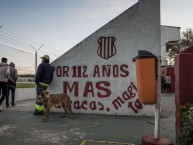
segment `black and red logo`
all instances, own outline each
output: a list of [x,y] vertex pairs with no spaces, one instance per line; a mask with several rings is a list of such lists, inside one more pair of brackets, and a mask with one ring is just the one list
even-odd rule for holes
[[99,46],[97,52],[98,56],[100,56],[102,58],[106,59],[106,60],[110,58],[116,54],[116,49],[115,44],[116,38],[111,36],[106,37],[102,36],[98,39]]

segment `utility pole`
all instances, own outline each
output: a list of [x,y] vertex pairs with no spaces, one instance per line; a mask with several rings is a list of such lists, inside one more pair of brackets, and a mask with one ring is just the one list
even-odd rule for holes
[[157,79],[157,87],[156,85],[157,89],[157,93],[156,95],[157,99],[156,97],[155,112],[155,119],[154,134],[154,139],[159,140],[160,138],[160,104],[161,100],[160,93],[161,95],[161,91],[160,87],[161,89],[161,85],[160,81],[161,83],[160,77],[161,79],[161,73],[160,75],[161,71],[161,56],[157,56],[157,63],[156,61],[157,65],[157,73],[156,71]]
[[36,50],[33,46],[29,45],[34,49],[35,53],[35,75],[37,71],[37,53],[44,44],[43,44],[37,49]]

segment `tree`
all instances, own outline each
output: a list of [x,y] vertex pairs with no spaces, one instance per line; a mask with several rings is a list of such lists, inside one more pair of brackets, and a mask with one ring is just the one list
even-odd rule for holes
[[169,60],[171,63],[172,66],[174,64],[174,60],[175,56],[186,49],[192,45],[193,45],[193,30],[192,28],[188,28],[183,32],[182,32],[180,41],[178,42],[180,43],[172,44],[166,44],[166,48],[168,48],[168,52],[166,52],[166,55]]

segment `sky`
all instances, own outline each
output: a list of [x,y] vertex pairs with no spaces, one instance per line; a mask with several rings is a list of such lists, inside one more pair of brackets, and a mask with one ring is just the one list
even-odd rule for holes
[[[52,60],[53,60],[60,56],[104,25],[137,2],[139,0],[0,0],[0,57],[7,56],[9,62],[14,61],[20,72],[24,73],[26,72],[33,73],[34,63],[34,54],[36,50],[38,54],[38,63],[40,63],[39,55],[49,54]],[[181,27],[181,31],[183,31],[187,28],[193,28],[193,0],[161,0],[161,25],[174,26]],[[23,52],[29,52],[29,54],[23,58]],[[14,50],[19,48],[19,51]]]

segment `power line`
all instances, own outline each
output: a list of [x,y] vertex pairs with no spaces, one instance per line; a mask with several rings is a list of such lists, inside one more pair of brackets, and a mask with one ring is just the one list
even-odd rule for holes
[[15,49],[19,51],[31,54],[34,54],[32,52],[28,52],[14,47],[10,46],[9,46],[5,44],[0,43],[0,45],[5,46],[10,48]]
[[[19,43],[19,45],[23,45],[25,48],[29,48],[29,46],[31,46],[32,47],[34,49],[34,47],[32,47],[32,45],[28,45],[29,44],[23,43],[23,42],[11,38],[0,34],[0,37],[1,37],[7,41],[11,42],[11,43],[15,44],[15,43]],[[45,50],[41,50],[41,51],[47,52],[47,53],[53,54],[54,56],[59,56],[56,54],[52,52],[46,51]],[[32,52],[31,47],[30,50],[27,51],[26,49],[22,51],[30,52],[29,51]],[[12,48],[19,49],[14,47]],[[21,50],[20,48],[19,50]],[[3,37],[2,36],[3,36]],[[7,46],[8,46],[8,45]],[[20,47],[21,48],[21,47]]]
[[[19,41],[21,44],[21,42],[27,45],[31,45],[30,44],[37,47],[41,44],[38,42],[36,42],[20,35],[10,31],[3,28],[0,29],[1,30],[3,29],[4,31],[0,31],[7,35],[12,36],[10,37],[14,37],[14,40],[15,41]],[[55,51],[54,50],[54,49],[48,47],[50,46],[45,45],[44,44],[44,49],[45,47],[48,51],[46,52],[50,53],[54,53],[55,56],[58,56],[58,53],[57,55],[55,54],[56,52],[61,54],[62,52],[62,54],[65,53],[59,50]],[[13,38],[11,38],[7,36],[3,35],[8,38],[13,39]],[[26,42],[23,42],[24,41]]]
[[[46,48],[47,52],[52,53],[64,53],[62,51],[53,49],[48,47],[47,45],[44,45],[43,48]],[[46,50],[44,49],[40,50],[42,51]]]
[[29,42],[25,40],[18,37],[13,36],[15,35],[10,35],[10,34],[4,31],[0,31],[4,34],[4,36],[11,38],[9,39],[14,39],[21,42],[26,44],[27,46],[29,43]]
[[20,44],[29,45],[25,43],[15,39],[9,37],[4,35],[0,34],[2,36],[9,39],[14,41],[17,42],[22,43]]
[[[22,39],[28,42],[29,44],[29,40],[30,41],[37,44],[38,45],[40,45],[40,43],[36,42],[25,37],[20,35],[21,34],[17,34],[13,32],[3,28],[0,28],[7,32],[11,33],[14,38],[14,34],[16,37],[20,37],[20,39]],[[2,30],[2,32],[3,32],[3,31]],[[10,35],[10,34],[9,33],[9,35]]]
[[[18,50],[20,50],[28,53],[31,53],[31,54],[33,53],[32,50],[29,50],[29,49],[26,50],[26,49],[20,49],[24,47],[27,48],[25,44],[19,44],[19,46],[17,46],[15,45],[17,42],[14,41],[6,38],[4,38],[2,37],[4,39],[10,43],[6,43],[1,41],[0,42],[3,45],[7,46],[7,47],[11,47]],[[0,36],[1,37],[1,36]]]

